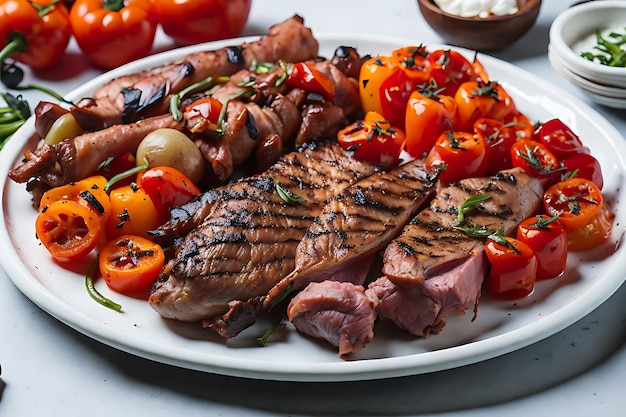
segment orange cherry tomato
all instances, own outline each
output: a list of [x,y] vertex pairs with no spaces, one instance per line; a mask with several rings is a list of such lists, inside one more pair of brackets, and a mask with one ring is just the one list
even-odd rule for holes
[[70,11],[70,20],[74,37],[82,52],[96,65],[105,69],[110,69],[145,56],[151,51],[158,23],[152,0],[76,0]]
[[139,293],[147,290],[158,277],[165,261],[164,250],[157,244],[140,236],[124,235],[110,241],[102,250],[99,257],[99,266],[101,274],[110,288],[121,293]]
[[517,239],[525,243],[534,251],[537,258],[537,279],[541,279],[550,278],[558,276],[564,272],[566,266],[568,246],[567,241],[567,236],[563,226],[556,217],[550,217],[539,215],[526,219],[519,224],[517,230]]
[[110,215],[111,211],[111,205],[109,197],[105,190],[107,179],[99,174],[76,182],[53,188],[44,193],[40,201],[39,209],[41,210],[47,205],[59,200],[70,200],[75,201],[97,213],[102,222],[106,222]]
[[330,78],[325,74],[313,66],[303,62],[288,65],[286,84],[293,88],[300,88],[306,91],[319,94],[326,100],[333,101],[335,94],[335,86]]
[[37,217],[35,227],[37,237],[55,259],[60,262],[72,262],[80,260],[94,249],[102,233],[102,222],[99,216],[94,211],[77,201],[69,200],[58,200],[44,206]]
[[421,91],[416,91],[412,93],[407,104],[405,119],[406,150],[410,154],[415,157],[419,158],[430,151],[439,136],[444,132],[451,129],[455,129],[457,104],[452,97],[444,95],[438,95],[430,87]]
[[429,53],[424,45],[418,46],[406,46],[395,50],[389,55],[394,66],[401,69],[415,85],[419,85],[427,83],[430,79],[430,62],[428,59]]
[[447,131],[438,138],[435,145],[431,150],[425,160],[425,166],[432,171],[446,165],[439,175],[439,180],[445,184],[449,184],[460,180],[464,178],[485,176],[487,168],[487,153],[485,141],[480,136],[464,132],[457,132]]
[[567,229],[568,249],[571,251],[586,251],[594,248],[602,244],[608,240],[612,231],[615,216],[605,203],[596,215],[587,223],[581,227],[573,229]]
[[469,81],[460,85],[454,96],[458,106],[458,129],[465,131],[471,131],[473,125],[476,120],[483,117],[503,121],[512,114],[517,112],[516,108],[512,99],[509,95],[499,83],[492,81],[487,82],[479,81]]
[[149,238],[148,231],[153,229],[161,224],[161,218],[153,202],[146,192],[135,184],[131,184],[114,189],[110,192],[111,208],[111,215],[106,223],[106,233],[109,240],[126,234],[136,235]]
[[354,152],[354,157],[359,160],[367,161],[379,166],[384,169],[390,169],[394,167],[398,164],[399,156],[404,146],[405,141],[405,137],[402,131],[394,128],[378,114],[370,111],[366,116],[366,120],[358,121],[338,132],[337,139],[341,146],[345,149]]
[[437,88],[442,89],[442,94],[454,96],[457,90],[463,83],[477,79],[473,64],[460,53],[456,51],[447,49],[439,49],[430,53],[428,58],[430,70],[430,77],[435,81]]
[[170,208],[174,206],[179,206],[186,203],[201,193],[198,187],[183,173],[172,167],[164,166],[151,168],[138,174],[137,185],[147,193],[159,214],[161,222],[167,221],[170,217]]
[[603,205],[603,197],[601,191],[597,185],[588,179],[575,177],[557,183],[551,186],[544,194],[543,202],[546,213],[552,216],[557,216],[569,232],[569,230],[581,228],[590,223],[599,212]]
[[183,45],[188,45],[236,37],[241,33],[247,21],[251,6],[251,0],[152,0],[155,6],[158,18],[164,32],[177,43]]
[[486,254],[491,264],[491,268],[487,278],[486,288],[490,292],[508,298],[521,298],[530,294],[533,290],[536,279],[537,264],[537,258],[533,250],[525,243],[511,237],[505,237],[506,241],[506,245],[492,240],[488,240],[485,246]]
[[524,169],[528,174],[541,179],[553,179],[558,177],[561,171],[560,162],[545,146],[538,142],[527,139],[522,139],[515,142],[511,147],[511,158],[513,166]]
[[516,131],[512,126],[503,124],[503,122],[487,118],[480,118],[474,123],[473,130],[475,134],[483,139],[487,146],[487,175],[492,175],[499,171],[512,168],[511,149],[512,145],[516,142]]
[[386,56],[376,56],[365,60],[361,67],[359,78],[359,92],[363,109],[365,113],[372,111],[383,114],[381,102],[380,89],[382,84],[396,69],[390,58]]

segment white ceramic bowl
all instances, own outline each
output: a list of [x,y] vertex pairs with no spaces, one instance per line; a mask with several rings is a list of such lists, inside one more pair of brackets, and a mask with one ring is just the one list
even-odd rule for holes
[[561,62],[574,73],[593,82],[607,86],[626,88],[626,68],[620,67],[612,67],[588,60],[580,56],[580,52],[593,52],[593,47],[596,43],[594,34],[599,31],[605,34],[611,30],[622,33],[626,33],[626,2],[618,0],[603,0],[589,2],[571,7],[557,17],[550,28],[550,45]]

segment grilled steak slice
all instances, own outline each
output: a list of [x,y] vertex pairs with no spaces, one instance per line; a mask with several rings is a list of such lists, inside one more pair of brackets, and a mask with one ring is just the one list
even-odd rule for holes
[[482,227],[494,231],[504,228],[506,234],[510,233],[523,219],[536,212],[543,194],[543,189],[539,181],[518,168],[497,173],[494,177],[466,179],[441,190],[431,203],[430,208],[421,212],[404,228],[401,235],[390,244],[385,252],[383,273],[393,282],[399,285],[412,285],[423,281],[457,265],[467,258],[471,253],[482,251],[482,240],[473,238],[453,227],[457,224],[458,210],[469,197],[480,194],[488,194],[490,198],[484,201],[466,219],[464,226]]
[[[356,264],[362,264],[364,259],[385,247],[392,239],[398,235],[402,228],[432,196],[434,183],[424,169],[422,160],[414,160],[387,172],[380,172],[364,179],[347,188],[327,203],[320,214],[309,227],[302,240],[297,246],[295,270],[270,291],[266,299],[266,305],[272,302],[291,282],[294,290],[303,289],[309,282],[330,279],[338,280],[342,279],[360,283],[358,279],[349,278]],[[369,268],[369,262],[364,263]]]
[[484,243],[482,239],[472,237],[454,227],[458,225],[458,210],[467,199],[477,194],[488,194],[490,198],[481,202],[479,207],[465,214],[464,227],[479,227],[494,231],[502,229],[509,235],[523,219],[535,213],[541,201],[543,190],[539,181],[517,168],[487,178],[466,179],[442,189],[433,200],[428,208],[419,213],[404,229],[401,235],[388,246],[384,256],[383,277],[371,284],[368,291],[373,292],[380,300],[378,311],[380,316],[392,320],[399,326],[418,336],[424,336],[440,330],[444,324],[443,318],[454,311],[464,311],[479,300],[481,285],[488,269],[484,253]]
[[[301,152],[292,152],[284,157],[267,171],[213,191],[209,206],[203,210],[207,217],[176,245],[173,259],[169,261],[151,292],[149,299],[151,306],[163,316],[184,321],[196,321],[213,317],[225,313],[229,308],[228,302],[263,296],[279,281],[293,270],[296,246],[313,220],[321,211],[325,201],[340,192],[350,184],[374,173],[375,169],[373,165],[355,160],[337,144],[310,145]],[[286,201],[295,197],[304,200],[300,202]]]
[[372,295],[366,293],[361,285],[344,282],[330,281],[326,281],[319,283],[311,283],[291,300],[287,310],[287,314],[289,319],[299,331],[313,337],[325,340],[337,348],[340,356],[357,352],[367,345],[372,339],[374,335],[373,328],[377,316],[376,309],[379,300]]

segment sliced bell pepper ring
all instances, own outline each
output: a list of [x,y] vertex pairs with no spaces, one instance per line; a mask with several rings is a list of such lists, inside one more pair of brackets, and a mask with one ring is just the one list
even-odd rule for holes
[[37,217],[35,227],[37,237],[55,259],[60,262],[72,262],[80,260],[94,249],[100,238],[103,229],[100,217],[92,210],[76,201],[68,200],[58,200],[44,206]]
[[145,56],[150,52],[154,39],[158,22],[154,6],[151,0],[76,0],[70,12],[70,21],[74,36],[82,52],[96,65],[105,69],[110,69]]
[[72,34],[67,8],[61,0],[3,0],[0,4],[0,45],[4,49],[0,53],[0,62],[10,57],[31,67],[37,69],[47,68],[53,65],[63,56]]
[[146,291],[157,278],[164,264],[165,259],[164,252],[160,245],[142,237],[130,235],[124,235],[110,241],[102,250],[99,257],[99,266],[101,274],[110,288],[121,293],[137,293]]

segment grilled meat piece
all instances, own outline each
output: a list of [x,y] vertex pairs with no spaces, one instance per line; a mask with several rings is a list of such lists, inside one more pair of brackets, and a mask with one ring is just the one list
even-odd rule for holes
[[366,293],[363,286],[345,282],[331,281],[326,281],[319,283],[311,283],[291,300],[287,310],[288,318],[299,331],[313,337],[324,340],[337,347],[339,356],[357,352],[366,346],[374,337],[373,327],[377,317],[376,308],[379,300],[371,294]]
[[310,282],[338,278],[356,283],[364,282],[350,277],[352,271],[361,264],[369,269],[369,262],[363,262],[369,255],[373,255],[383,248],[400,233],[401,229],[432,196],[435,183],[424,169],[422,160],[414,160],[387,172],[380,172],[368,177],[349,187],[328,202],[320,214],[309,227],[297,248],[295,270],[275,287],[271,290],[266,299],[266,305],[272,302],[291,283],[294,290],[302,289]]
[[[263,296],[280,280],[293,270],[296,247],[315,216],[319,214],[325,201],[351,184],[376,171],[371,164],[357,161],[337,144],[322,144],[309,146],[301,152],[291,152],[265,172],[210,192],[208,197],[200,197],[209,206],[200,208],[206,216],[190,216],[183,229],[201,218],[202,222],[175,245],[174,257],[165,267],[149,298],[150,305],[163,316],[184,321],[197,321],[224,314],[229,308],[229,302]],[[198,201],[183,209],[189,213],[198,206]],[[282,197],[304,199],[300,202],[287,202]],[[171,232],[175,227],[176,220],[172,220],[168,227]]]
[[54,145],[45,144],[33,152],[26,152],[23,162],[9,171],[9,176],[14,182],[23,183],[28,181],[32,178],[36,178],[53,187],[62,185],[85,178],[95,172],[99,166],[107,157],[121,155],[127,152],[135,152],[139,144],[148,133],[160,128],[169,128],[182,129],[182,123],[177,121],[169,114],[164,114],[126,125],[117,125],[101,130],[80,135],[72,139],[66,139]]
[[512,169],[488,178],[465,179],[440,190],[427,209],[423,210],[403,229],[402,234],[389,244],[385,252],[383,269],[384,277],[371,284],[368,290],[374,292],[380,300],[378,311],[381,316],[392,320],[399,326],[416,335],[424,336],[443,327],[443,318],[454,310],[463,311],[478,301],[482,282],[487,271],[483,239],[472,237],[458,229],[458,210],[469,197],[485,193],[491,197],[477,207],[466,214],[462,227],[478,227],[493,231],[503,229],[506,234],[510,234],[522,220],[534,214],[539,207],[543,193],[540,181],[530,176],[520,169]]
[[301,17],[295,16],[270,28],[267,36],[263,37],[258,40],[216,50],[192,53],[174,62],[136,73],[123,76],[109,82],[96,91],[93,101],[80,109],[83,113],[91,111],[98,115],[102,108],[111,113],[106,116],[99,114],[101,118],[109,123],[116,117],[115,124],[132,122],[138,118],[164,113],[168,105],[168,97],[195,83],[211,76],[215,77],[232,74],[242,69],[249,68],[253,63],[274,62],[281,60],[296,62],[314,59],[318,56],[318,43]]

